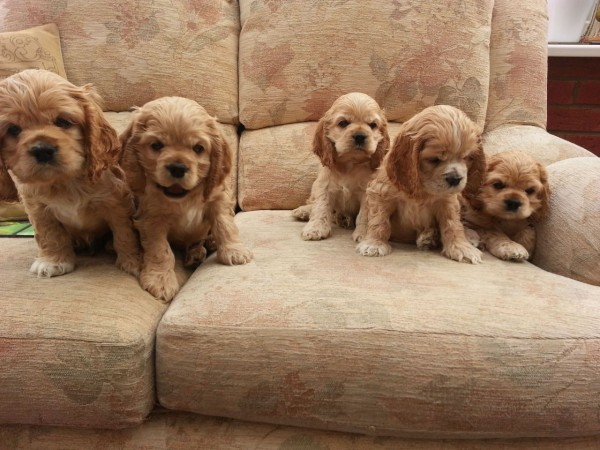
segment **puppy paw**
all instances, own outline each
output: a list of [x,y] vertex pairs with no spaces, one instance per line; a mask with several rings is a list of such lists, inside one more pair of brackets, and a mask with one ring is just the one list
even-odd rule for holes
[[366,235],[365,231],[358,228],[357,229],[356,228],[352,234],[352,237],[353,241],[357,243],[361,242],[364,239],[365,233]]
[[203,242],[198,242],[189,246],[186,250],[184,260],[184,267],[189,268],[194,268],[198,266],[203,262],[204,262],[207,256],[207,250],[205,247]]
[[516,242],[508,242],[500,244],[497,248],[490,249],[490,251],[493,255],[503,260],[516,262],[525,261],[529,259],[529,254],[527,250],[520,244]]
[[346,229],[354,229],[355,225],[355,221],[353,217],[349,215],[338,213],[335,217],[336,224],[340,227]]
[[228,265],[238,265],[245,264],[251,261],[253,257],[252,252],[243,245],[241,244],[234,244],[232,245],[224,246],[217,250],[217,259],[220,263]]
[[297,208],[292,211],[292,216],[298,220],[303,221],[308,221],[310,217],[311,207],[310,205],[304,205]]
[[328,223],[320,221],[316,221],[307,223],[303,229],[301,236],[303,240],[320,240],[325,239],[331,235],[331,227]]
[[464,232],[465,230],[465,235],[470,244],[477,248],[482,248],[482,243],[481,238],[477,232],[475,230],[465,227]]
[[128,257],[124,257],[118,256],[116,262],[116,266],[123,271],[136,277],[137,278],[139,276],[141,268],[141,261],[139,255],[133,255]]
[[439,247],[439,236],[437,230],[433,228],[426,230],[419,234],[416,241],[416,245],[418,249],[424,251],[433,250]]
[[63,275],[73,271],[75,267],[74,262],[66,261],[58,263],[49,261],[42,258],[36,258],[30,268],[30,272],[37,275],[39,277],[44,277],[48,278]]
[[468,242],[463,243],[453,243],[444,247],[442,254],[448,258],[455,260],[459,262],[465,261],[474,264],[478,264],[482,262],[482,252]]
[[369,240],[362,240],[356,247],[356,251],[360,254],[364,256],[384,256],[388,255],[392,252],[392,248],[390,244],[386,242],[381,241]]
[[142,271],[140,278],[140,283],[142,288],[161,301],[167,303],[171,301],[180,289],[180,287],[175,273],[172,269],[165,272],[149,271]]

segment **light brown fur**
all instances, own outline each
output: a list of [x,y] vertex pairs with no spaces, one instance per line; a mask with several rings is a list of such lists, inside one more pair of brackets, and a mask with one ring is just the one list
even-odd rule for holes
[[493,255],[503,260],[522,261],[532,258],[535,247],[536,235],[534,225],[547,214],[549,194],[548,176],[545,168],[524,152],[511,151],[499,153],[489,158],[485,181],[474,197],[463,201],[463,215],[467,226],[477,232],[481,240],[481,245]]
[[390,143],[385,115],[375,100],[363,93],[349,93],[338,98],[318,123],[312,146],[313,152],[321,159],[322,166],[314,183],[307,204],[296,209],[292,213],[298,220],[308,220],[300,236],[305,240],[320,240],[331,236],[331,225],[333,221],[344,228],[356,228],[353,234],[354,239],[358,240],[364,235],[366,227],[366,216],[363,211],[365,189],[389,148]]
[[138,240],[131,221],[133,210],[133,198],[117,162],[119,144],[116,133],[105,119],[100,106],[100,98],[91,85],[77,87],[52,72],[40,70],[27,70],[0,81],[0,135],[2,140],[0,150],[2,164],[7,170],[0,168],[0,196],[9,200],[16,200],[14,182],[36,232],[39,255],[29,270],[39,276],[51,277],[71,272],[75,266],[74,246],[89,245],[108,232],[112,230],[114,247],[117,254],[117,265],[126,272],[137,275],[140,267]]
[[[210,236],[216,243],[218,261],[224,264],[244,264],[252,260],[252,253],[239,241],[239,232],[233,220],[234,203],[231,197],[228,176],[231,170],[232,158],[230,149],[219,129],[216,120],[194,101],[179,97],[164,97],[148,103],[138,109],[131,123],[121,136],[123,148],[122,164],[137,201],[135,225],[140,234],[143,251],[143,260],[140,282],[142,287],[159,299],[168,302],[173,298],[180,288],[174,269],[175,259],[170,244],[185,249],[185,265],[196,266],[204,260],[206,253],[202,242]],[[185,172],[177,177],[176,166],[185,167]]]
[[368,218],[366,237],[357,245],[357,251],[364,256],[385,256],[391,252],[390,239],[401,242],[414,243],[421,249],[436,248],[441,240],[443,254],[451,259],[476,263],[481,262],[481,252],[467,240],[460,218],[459,194],[474,195],[482,181],[486,161],[481,146],[481,130],[461,111],[451,106],[441,105],[427,108],[404,123],[392,148],[385,158],[373,181],[368,185],[366,198]]

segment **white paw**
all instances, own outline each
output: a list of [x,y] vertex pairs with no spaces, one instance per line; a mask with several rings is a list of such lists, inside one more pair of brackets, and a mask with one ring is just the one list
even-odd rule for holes
[[502,244],[497,248],[493,251],[494,256],[504,260],[511,261],[524,261],[529,259],[529,254],[527,250],[520,244],[516,242],[508,242]]
[[353,241],[357,243],[361,242],[364,238],[364,232],[358,228],[357,229],[356,228],[352,234],[352,237]]
[[132,275],[137,278],[140,273],[141,262],[139,256],[135,256],[124,258],[119,255],[117,258],[116,263],[117,267],[127,273]]
[[308,221],[310,217],[311,207],[310,205],[304,205],[297,208],[292,211],[292,216],[298,220],[303,221]]
[[469,228],[465,227],[465,235],[467,239],[471,244],[472,245],[477,248],[481,248],[482,243],[479,235],[476,231]]
[[392,252],[392,248],[390,244],[386,242],[370,240],[362,240],[356,247],[356,251],[360,254],[364,256],[384,256],[388,255]]
[[303,240],[321,240],[326,238],[331,235],[331,227],[328,223],[320,221],[316,221],[314,222],[308,222],[304,227],[301,236]]
[[253,257],[252,252],[243,245],[241,244],[233,244],[235,245],[225,246],[217,250],[217,260],[223,264],[230,265],[238,265],[245,264],[251,261]]
[[463,243],[453,243],[445,246],[442,252],[443,255],[451,259],[455,260],[459,262],[465,261],[474,264],[478,264],[482,262],[482,252],[467,242]]
[[171,301],[178,292],[180,287],[175,272],[172,270],[168,270],[164,272],[142,270],[140,277],[140,283],[142,287],[156,298],[163,302],[167,303]]
[[49,277],[47,278],[63,275],[73,271],[76,265],[72,262],[66,262],[56,263],[45,260],[41,258],[37,258],[33,263],[30,268],[30,272],[34,273],[39,277]]

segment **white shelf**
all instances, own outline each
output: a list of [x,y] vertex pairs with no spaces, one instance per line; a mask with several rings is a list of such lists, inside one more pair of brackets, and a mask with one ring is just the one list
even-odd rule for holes
[[548,56],[567,57],[600,57],[600,44],[548,44]]

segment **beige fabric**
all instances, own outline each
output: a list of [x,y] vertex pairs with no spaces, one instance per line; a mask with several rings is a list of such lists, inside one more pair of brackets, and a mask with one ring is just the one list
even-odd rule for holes
[[499,152],[513,150],[524,151],[528,153],[537,160],[546,165],[565,159],[577,157],[595,157],[592,153],[583,148],[565,140],[550,134],[543,129],[535,126],[519,125],[510,125],[498,128],[490,132],[486,132],[483,137],[483,143],[486,154],[491,155]]
[[504,124],[520,124],[533,125],[545,128],[546,124],[547,68],[547,25],[546,0],[534,0],[516,3],[512,0],[494,0],[490,50],[490,81],[486,123],[486,130],[492,130]]
[[60,40],[59,31],[56,25],[53,23],[28,29],[0,33],[0,49],[0,80],[20,71],[31,68],[48,70],[67,78],[63,62]]
[[140,450],[245,450],[249,449],[270,450],[480,450],[485,449],[508,450],[597,450],[600,446],[600,439],[595,437],[548,439],[454,440],[424,440],[378,437],[247,422],[182,413],[155,411],[143,425],[120,430],[96,430],[35,426],[0,426],[0,440],[6,448],[13,450],[111,450],[115,449]]
[[178,95],[200,101],[207,110],[225,123],[235,123],[237,119],[237,55],[239,27],[239,9],[237,1],[209,0],[199,2],[160,0],[145,0],[116,2],[112,0],[98,0],[91,3],[87,0],[58,1],[54,0],[3,0],[0,18],[0,29],[12,31],[47,22],[55,22],[61,31],[65,65],[71,82],[77,85],[93,82],[105,100],[107,110],[122,111],[163,95]]
[[600,158],[577,158],[558,162],[548,167],[551,191],[549,218],[537,227],[538,241],[534,260],[535,264],[549,271],[585,282],[600,286]]
[[12,239],[0,239],[0,263],[2,278],[0,285],[0,368],[0,423],[15,423],[115,428],[140,423],[151,410],[154,402],[154,338],[156,326],[166,307],[140,288],[136,279],[118,270],[114,265],[114,257],[79,257],[77,269],[72,273],[51,279],[38,279],[28,271],[37,253],[35,241],[28,238]]
[[240,120],[249,129],[289,123],[318,120],[338,96],[351,91],[359,91],[371,95],[384,107],[390,120],[404,121],[425,107],[440,103],[460,107],[473,119],[483,125],[486,111],[489,79],[489,46],[492,0],[481,0],[448,3],[413,0],[401,2],[384,2],[377,0],[286,1],[282,0],[240,0],[242,29],[240,37]]
[[168,408],[255,421],[388,435],[409,435],[423,437],[504,437],[591,434],[600,432],[598,415],[600,331],[599,288],[546,272],[531,264],[503,262],[486,254],[483,264],[475,266],[446,259],[436,252],[420,252],[413,246],[397,246],[390,257],[368,258],[356,255],[349,231],[336,229],[332,238],[318,242],[305,242],[299,237],[303,224],[292,219],[289,211],[254,211],[236,216],[243,240],[254,251],[255,259],[246,266],[222,267],[211,258],[193,274],[164,316],[157,331],[157,388],[160,403]]
[[[243,131],[240,141],[239,164],[239,206],[246,211],[265,209],[292,209],[305,203],[309,196],[311,186],[316,177],[320,164],[319,160],[312,152],[311,144],[316,127],[315,121],[310,123],[293,124],[252,131]],[[400,129],[400,124],[389,124],[388,129],[391,140],[395,138]]]

